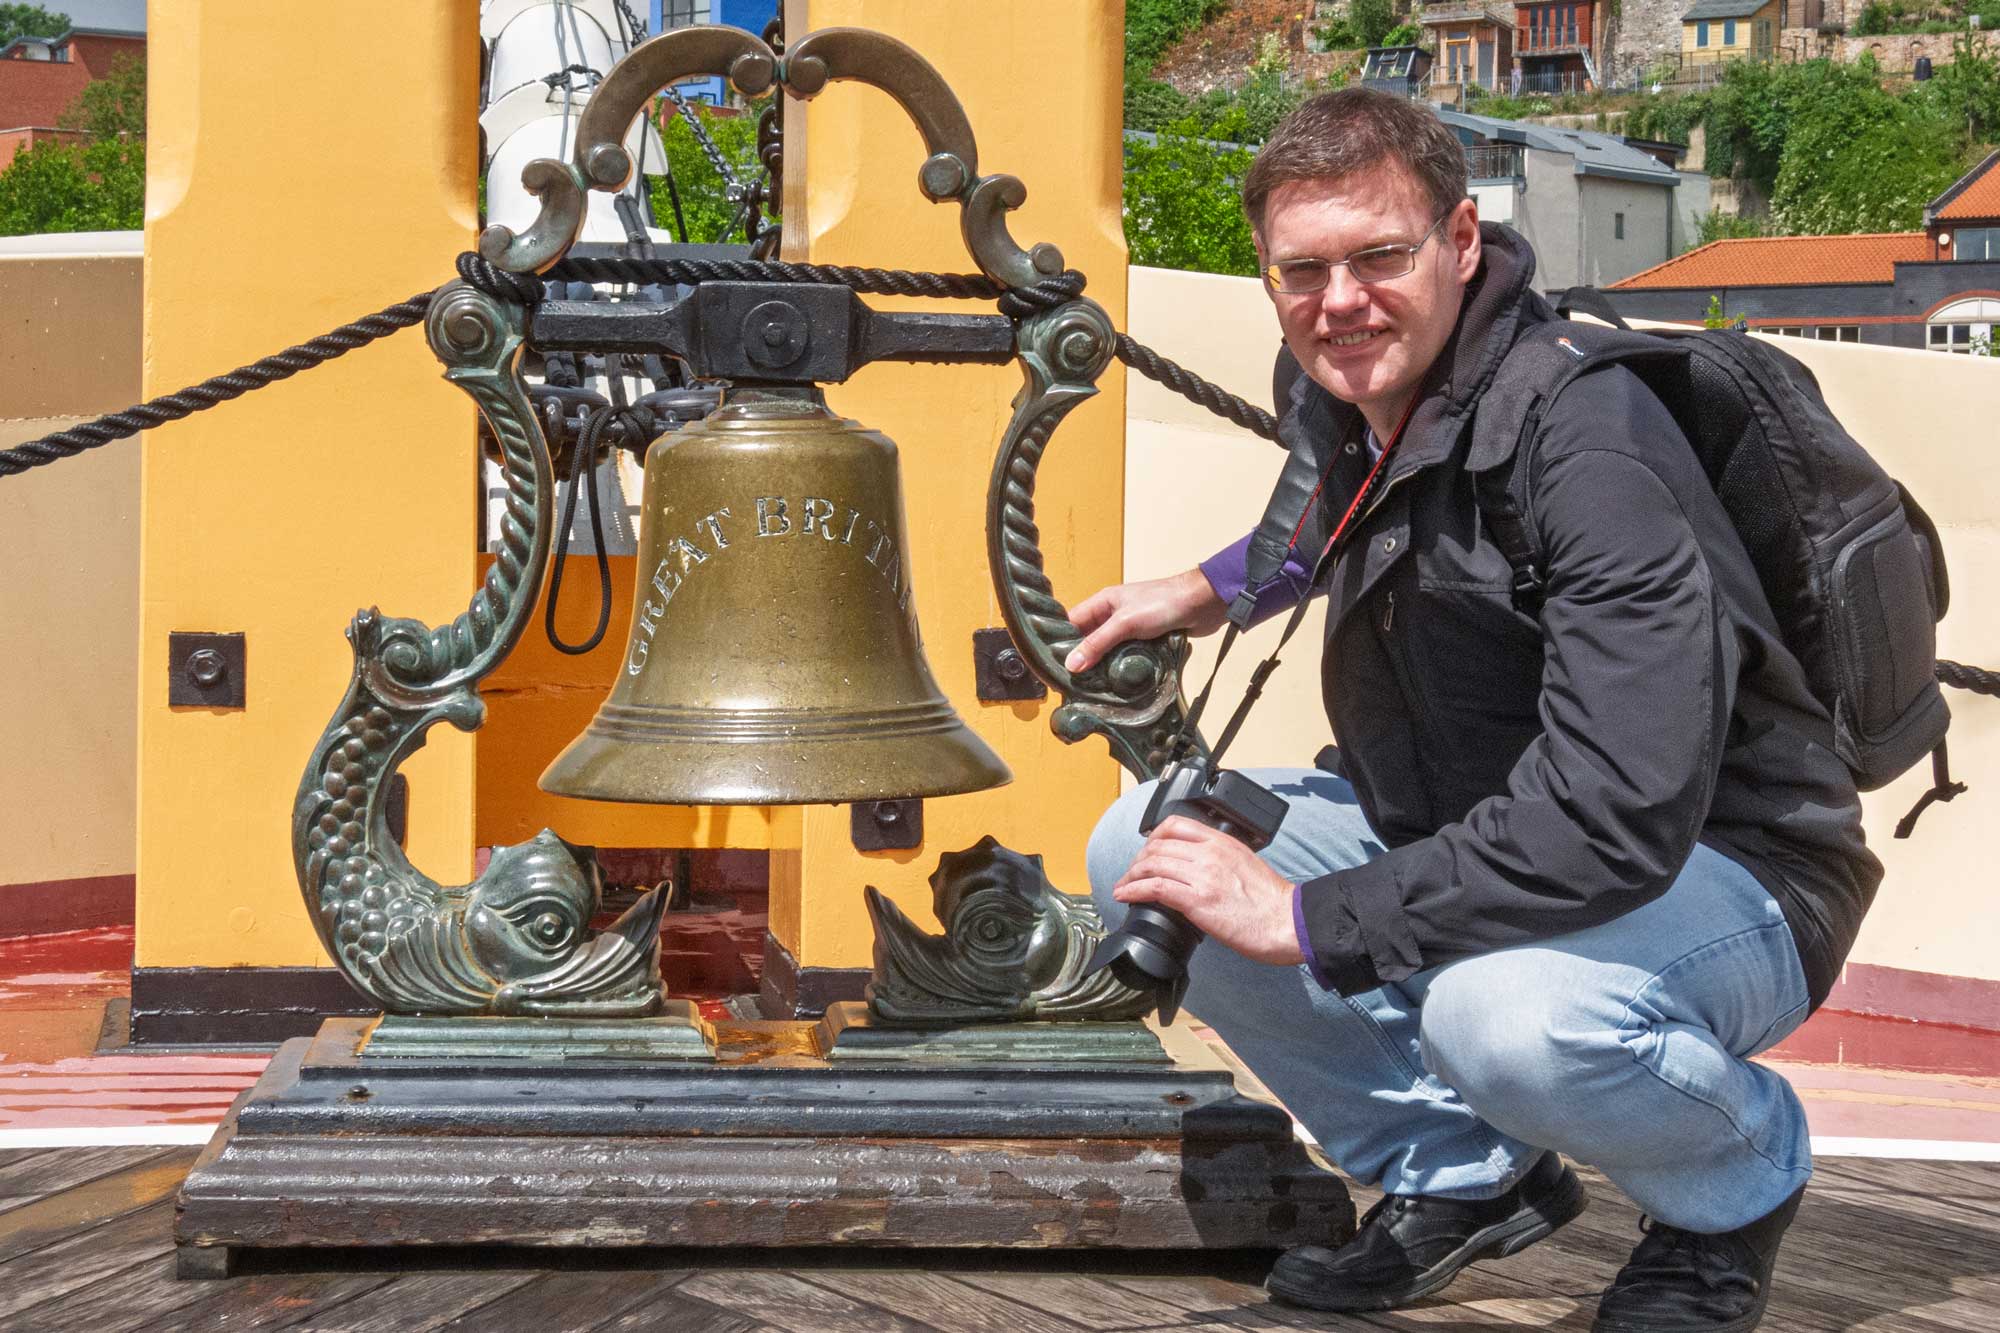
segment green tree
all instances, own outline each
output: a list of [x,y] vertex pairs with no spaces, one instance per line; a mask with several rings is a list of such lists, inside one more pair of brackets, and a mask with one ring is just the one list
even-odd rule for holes
[[[729,198],[727,183],[710,163],[683,115],[673,111],[670,103],[662,103],[669,118],[661,136],[687,228],[685,239],[692,244],[744,239],[740,204]],[[764,104],[761,100],[734,116],[719,115],[695,103],[696,116],[741,183],[748,187],[762,171],[756,156],[756,125]],[[650,177],[654,224],[679,234],[679,227],[666,178]]]
[[106,78],[89,83],[60,117],[58,124],[90,135],[88,142],[49,141],[21,151],[0,172],[0,236],[98,230],[131,230],[143,227],[145,174],[145,67],[142,59],[120,61]]
[[120,56],[106,76],[88,83],[57,121],[62,128],[80,130],[98,139],[115,138],[143,138],[146,132],[146,64],[142,57]]
[[1718,295],[1711,294],[1703,319],[1703,324],[1706,329],[1723,329],[1733,327],[1745,317],[1723,313],[1723,308]]
[[68,31],[72,25],[67,14],[52,13],[38,5],[22,3],[0,3],[0,46],[4,46],[21,36],[56,37]]
[[1348,21],[1360,46],[1369,47],[1381,45],[1385,35],[1397,26],[1392,7],[1392,0],[1349,0]]
[[0,235],[28,235],[58,232],[135,229],[143,225],[145,169],[143,141],[106,140],[84,144],[50,141],[19,151],[5,171],[0,171]]
[[1255,247],[1241,203],[1240,184],[1253,156],[1250,151],[1200,138],[1200,127],[1191,120],[1159,135],[1155,143],[1127,142],[1124,178],[1124,224],[1131,262],[1138,265],[1249,276],[1256,271]]
[[1799,235],[1914,230],[1922,225],[1923,207],[1962,173],[1965,151],[1959,132],[1923,100],[1893,97],[1875,82],[1871,68],[1860,82],[1831,66],[1817,71],[1801,68],[1805,81],[1786,95],[1784,136],[1772,192],[1772,210],[1785,230]]

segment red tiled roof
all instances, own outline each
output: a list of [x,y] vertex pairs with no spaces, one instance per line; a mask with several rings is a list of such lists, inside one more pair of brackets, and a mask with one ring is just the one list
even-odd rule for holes
[[1610,285],[1615,290],[1654,288],[1733,287],[1890,283],[1895,261],[1927,261],[1935,258],[1932,242],[1926,232],[1735,239],[1712,242]]
[[1957,195],[1937,210],[1935,217],[1938,221],[2000,218],[2000,172],[1990,170],[2000,153],[1989,156],[1969,174],[1969,179]]

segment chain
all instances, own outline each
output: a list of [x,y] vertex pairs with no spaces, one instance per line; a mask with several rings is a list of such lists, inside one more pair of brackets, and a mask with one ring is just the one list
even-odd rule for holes
[[677,87],[670,85],[664,90],[690,128],[701,150],[713,168],[725,181],[727,198],[733,203],[740,203],[747,189],[728,161],[700,121],[697,113]]

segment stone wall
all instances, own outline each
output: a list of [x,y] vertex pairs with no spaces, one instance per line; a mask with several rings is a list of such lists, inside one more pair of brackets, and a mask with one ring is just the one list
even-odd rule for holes
[[1614,7],[1608,4],[1600,8],[1605,35],[1601,48],[1607,54],[1599,76],[1608,85],[1629,78],[1632,70],[1644,70],[1662,57],[1677,57],[1681,47],[1681,14],[1688,7],[1685,0],[1624,0]]
[[[1865,52],[1873,54],[1882,72],[1893,74],[1906,74],[1913,70],[1917,57],[1927,54],[1937,67],[1953,61],[1953,44],[1960,34],[1952,33],[1917,34],[1913,33],[1863,37],[1841,35],[1828,44],[1823,53],[1844,62],[1853,62]],[[2000,32],[1978,32],[1974,40],[1990,55],[2000,48]],[[1813,54],[1822,54],[1822,48],[1816,45],[1806,48]],[[1801,31],[1800,36],[1811,36],[1817,42],[1818,34]],[[1795,34],[1792,29],[1782,34],[1787,40]]]

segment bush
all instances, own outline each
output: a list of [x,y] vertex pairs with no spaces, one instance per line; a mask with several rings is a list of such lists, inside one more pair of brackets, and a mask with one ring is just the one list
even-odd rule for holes
[[1376,45],[1385,46],[1423,45],[1424,30],[1416,23],[1405,23],[1389,30]]
[[1136,68],[1142,75],[1150,72],[1167,50],[1184,34],[1207,20],[1226,6],[1227,0],[1127,0],[1125,15],[1125,57],[1128,68]]
[[1151,131],[1163,130],[1188,117],[1193,109],[1191,100],[1167,83],[1132,74],[1129,70],[1124,90],[1124,128]]
[[1766,218],[1726,214],[1717,209],[1712,209],[1696,223],[1695,245],[1705,245],[1717,240],[1761,237],[1775,234]]
[[1862,37],[1885,35],[1890,31],[1891,15],[1887,7],[1878,0],[1871,0],[1863,9],[1851,29],[1851,35]]

